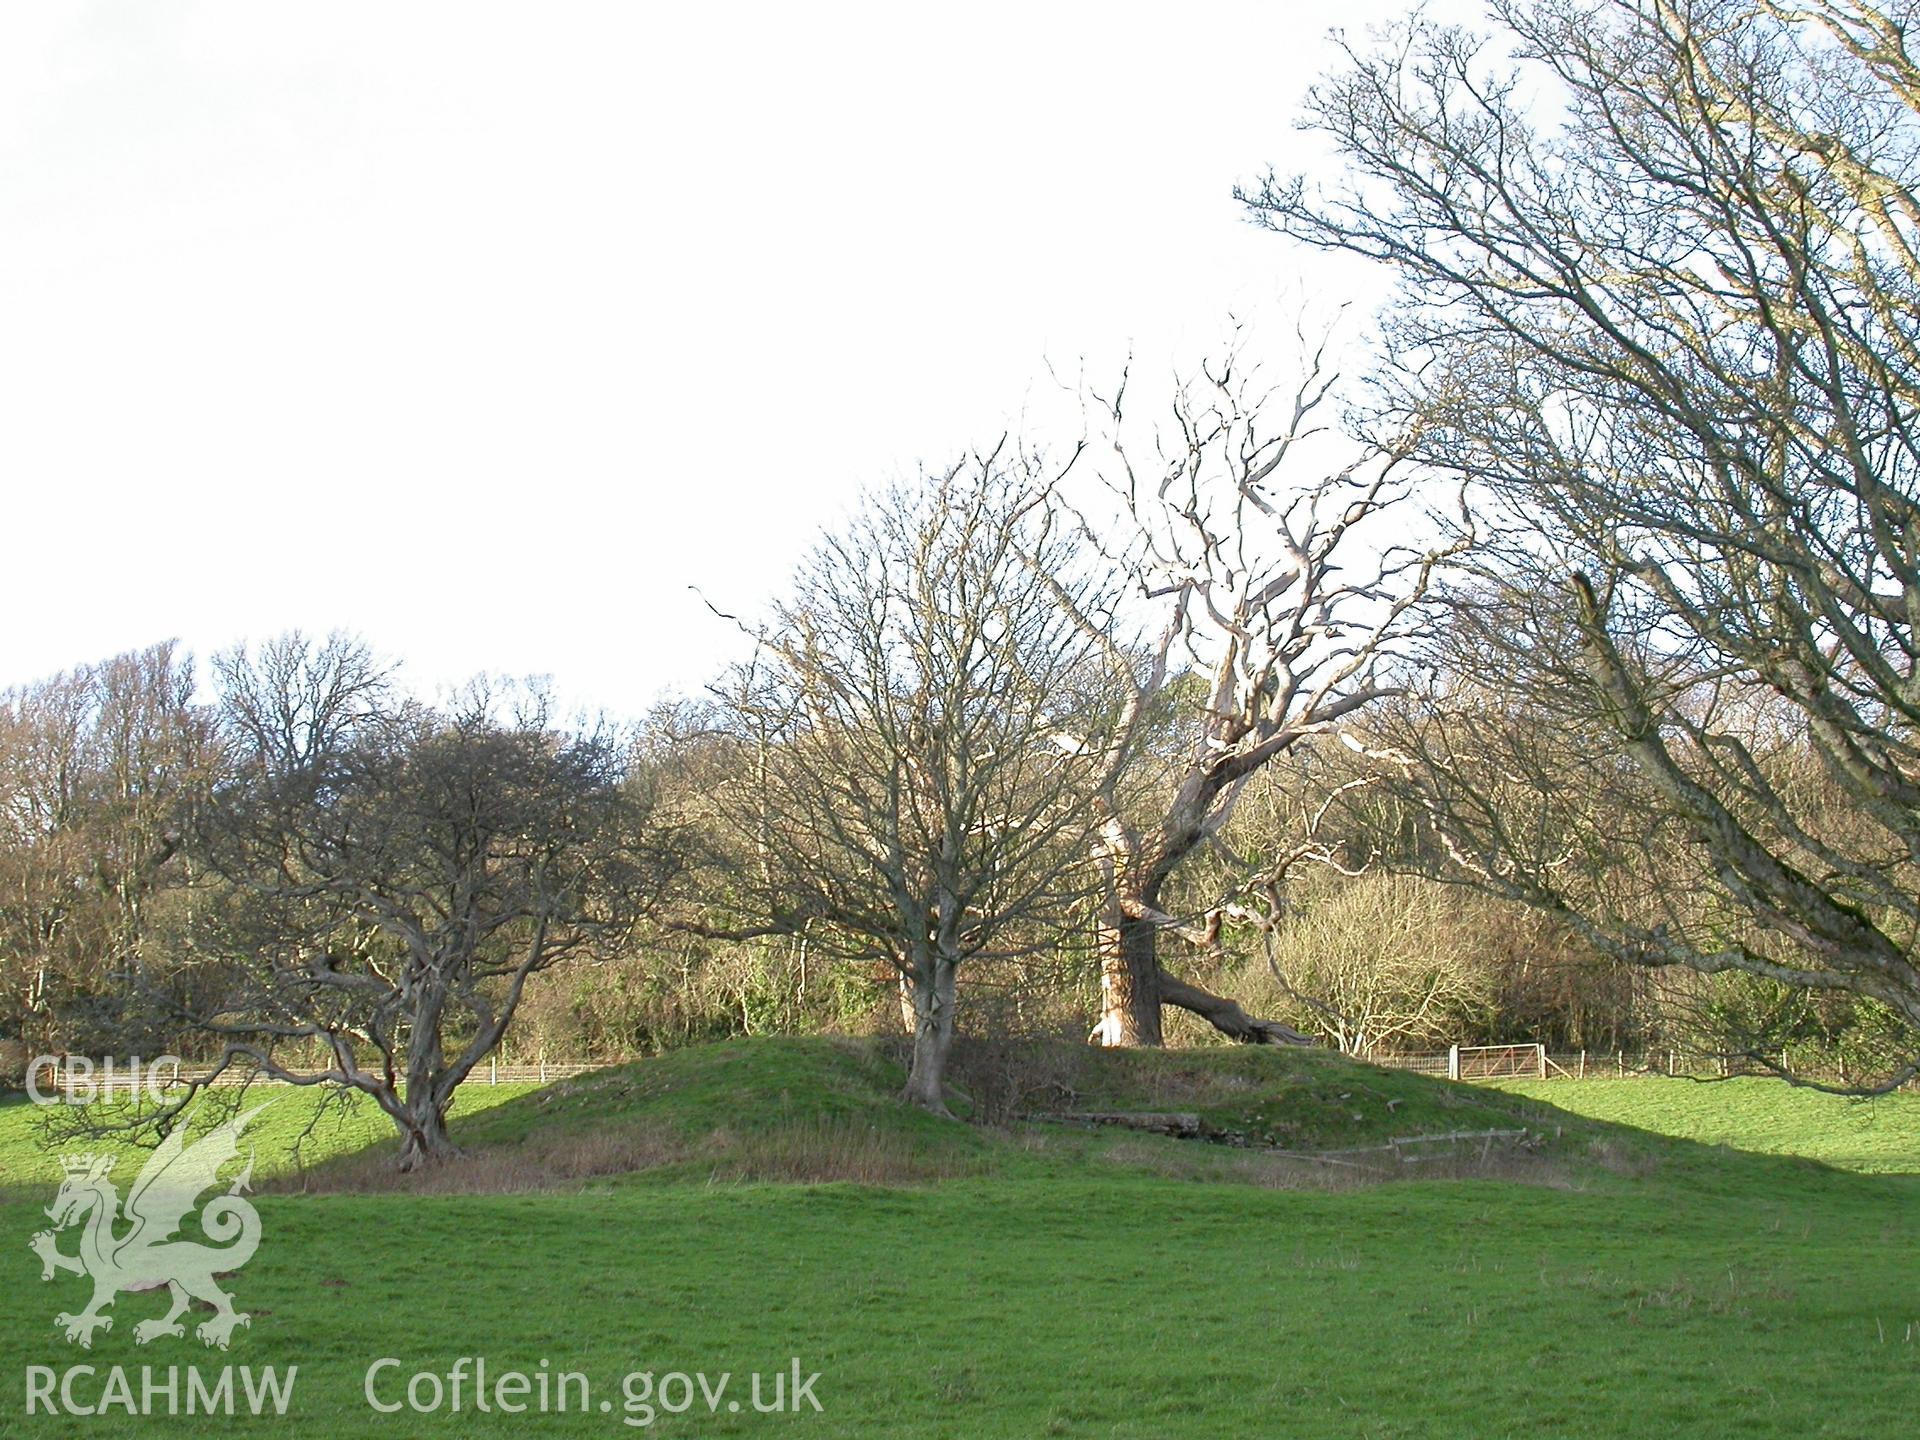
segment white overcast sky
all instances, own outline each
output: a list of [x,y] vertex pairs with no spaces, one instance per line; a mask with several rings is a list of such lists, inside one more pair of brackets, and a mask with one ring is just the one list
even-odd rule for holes
[[749,613],[777,588],[813,532],[858,490],[1017,423],[1046,366],[1108,368],[1130,349],[1143,376],[1192,360],[1242,311],[1367,288],[1354,274],[1245,225],[1229,194],[1234,181],[1313,159],[1291,122],[1301,93],[1327,62],[1326,30],[1394,16],[1399,3],[823,5],[192,3],[12,4],[0,12],[0,430],[7,619],[0,623],[0,686],[175,635],[201,654],[290,627],[359,630],[424,689],[479,671],[549,675],[570,702],[634,712],[665,689],[697,690],[734,642],[688,587]]

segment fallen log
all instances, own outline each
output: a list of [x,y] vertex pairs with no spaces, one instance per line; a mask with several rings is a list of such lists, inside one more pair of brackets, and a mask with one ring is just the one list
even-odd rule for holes
[[1089,1127],[1112,1126],[1184,1138],[1193,1138],[1203,1134],[1203,1125],[1199,1114],[1179,1112],[1168,1113],[1083,1111],[1070,1112],[1032,1113],[1023,1118],[1039,1122],[1077,1125]]

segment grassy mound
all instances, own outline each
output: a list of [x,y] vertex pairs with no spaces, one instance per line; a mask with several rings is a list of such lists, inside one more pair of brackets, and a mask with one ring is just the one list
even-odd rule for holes
[[[919,1113],[897,1101],[904,1076],[897,1045],[877,1041],[776,1037],[704,1045],[542,1086],[468,1084],[458,1095],[453,1130],[464,1159],[424,1178],[394,1179],[392,1126],[365,1098],[259,1086],[240,1103],[267,1106],[249,1127],[258,1181],[275,1189],[523,1191],[565,1187],[609,1176],[900,1185],[970,1176],[1065,1176],[1128,1168],[1176,1178],[1298,1188],[1396,1178],[1482,1175],[1565,1184],[1657,1164],[1687,1169],[1719,1163],[1669,1137],[1803,1156],[1867,1171],[1920,1171],[1920,1097],[1894,1097],[1869,1108],[1759,1080],[1710,1085],[1644,1079],[1493,1086],[1458,1084],[1305,1049],[1114,1051],[1065,1044],[973,1045],[956,1053],[954,1108],[999,1123],[969,1126]],[[70,1110],[14,1104],[0,1107],[0,1186],[41,1188],[57,1177],[56,1152],[75,1148],[124,1150],[129,1176],[142,1155],[124,1142],[73,1135]],[[1195,1117],[1206,1143],[1074,1123],[1084,1116],[1120,1114]],[[224,1115],[219,1096],[194,1117],[200,1129]],[[1524,1141],[1440,1140],[1518,1132]]]
[[[1356,1178],[1352,1159],[1336,1170],[1252,1159],[1282,1152],[1354,1152],[1413,1137],[1525,1128],[1532,1146],[1564,1155],[1607,1126],[1571,1118],[1534,1099],[1360,1064],[1325,1052],[1300,1050],[1110,1051],[1070,1045],[974,1046],[955,1057],[955,1110],[1004,1123],[971,1126],[926,1115],[898,1102],[904,1074],[897,1046],[877,1041],[775,1037],[708,1044],[538,1087],[471,1083],[460,1091],[452,1125],[464,1158],[426,1176],[398,1182],[391,1174],[392,1126],[366,1098],[276,1087],[211,1096],[193,1118],[196,1130],[218,1122],[234,1104],[267,1106],[249,1127],[257,1179],[270,1188],[307,1190],[446,1189],[471,1192],[540,1190],[607,1176],[903,1184],[973,1175],[1052,1175],[1121,1165],[1171,1176],[1288,1186]],[[0,1108],[0,1186],[43,1186],[55,1174],[54,1153],[73,1148],[123,1150],[129,1175],[141,1156],[125,1142],[73,1134],[74,1112],[16,1104]],[[1173,1111],[1198,1117],[1211,1145],[1063,1124],[1028,1124],[1024,1116]]]
[[[1064,1175],[1093,1162],[1144,1169],[1163,1175],[1287,1186],[1353,1182],[1367,1166],[1347,1158],[1336,1171],[1280,1159],[1277,1153],[1366,1152],[1421,1136],[1527,1131],[1529,1152],[1569,1153],[1569,1127],[1583,1138],[1610,1128],[1576,1120],[1531,1099],[1380,1069],[1319,1051],[1124,1052],[1048,1044],[963,1047],[954,1064],[955,1110],[1004,1123],[985,1127],[935,1118],[898,1102],[905,1075],[895,1044],[856,1040],[765,1038],[696,1047],[566,1080],[476,1112],[456,1132],[467,1160],[425,1184],[508,1190],[636,1171],[667,1180],[690,1173],[721,1179],[894,1184],[977,1175]],[[1169,1111],[1197,1117],[1209,1146],[1105,1127],[1096,1133],[1071,1123],[1088,1112],[1162,1115]],[[304,1186],[362,1188],[389,1185],[372,1153],[303,1177]],[[1396,1153],[1379,1161],[1396,1178],[1404,1174]]]

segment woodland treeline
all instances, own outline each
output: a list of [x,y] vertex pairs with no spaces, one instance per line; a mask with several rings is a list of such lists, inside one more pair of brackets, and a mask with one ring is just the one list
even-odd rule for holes
[[890,1029],[911,1036],[909,1099],[939,1110],[954,1036],[1063,1036],[1109,1044],[1326,1042],[1361,1053],[1513,1038],[1595,1050],[1678,1043],[1883,1085],[1910,1077],[1919,1017],[1920,521],[1914,423],[1920,395],[1920,84],[1903,6],[1510,1],[1491,38],[1417,19],[1348,53],[1304,105],[1341,167],[1242,187],[1246,216],[1302,243],[1371,257],[1400,282],[1343,380],[1322,337],[1243,332],[1172,383],[1122,373],[1079,391],[1076,430],[998,437],[943,467],[872,490],[851,521],[823,532],[773,606],[742,623],[745,660],[644,718],[587,724],[559,715],[537,685],[477,681],[451,697],[417,696],[360,640],[290,636],[203,660],[163,644],[18,688],[0,704],[0,1028],[27,1052],[184,1053],[363,1090],[394,1116],[408,1165],[442,1154],[452,1091],[493,1052],[608,1056],[762,1030]]

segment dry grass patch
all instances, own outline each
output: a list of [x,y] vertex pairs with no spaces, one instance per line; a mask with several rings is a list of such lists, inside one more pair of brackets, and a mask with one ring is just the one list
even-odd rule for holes
[[914,1135],[885,1131],[849,1119],[808,1119],[770,1130],[746,1133],[719,1132],[709,1138],[708,1151],[717,1152],[714,1175],[726,1179],[808,1184],[842,1182],[879,1186],[909,1185],[982,1173],[986,1165],[981,1155],[935,1151]]
[[394,1168],[392,1146],[363,1151],[267,1182],[261,1188],[268,1192],[319,1194],[406,1192],[426,1194],[510,1194],[571,1188],[594,1178],[658,1168],[690,1158],[694,1149],[667,1127],[627,1125],[586,1132],[535,1136],[519,1143],[472,1149],[435,1165],[404,1174]]
[[356,1153],[262,1185],[268,1192],[318,1194],[407,1193],[477,1195],[566,1190],[598,1178],[683,1165],[707,1166],[715,1179],[806,1184],[842,1182],[879,1186],[911,1185],[984,1172],[984,1156],[935,1152],[913,1135],[887,1132],[849,1120],[807,1118],[760,1131],[716,1130],[696,1140],[667,1125],[629,1125],[532,1135],[521,1141],[472,1148],[439,1164],[406,1174],[394,1169],[392,1145]]

